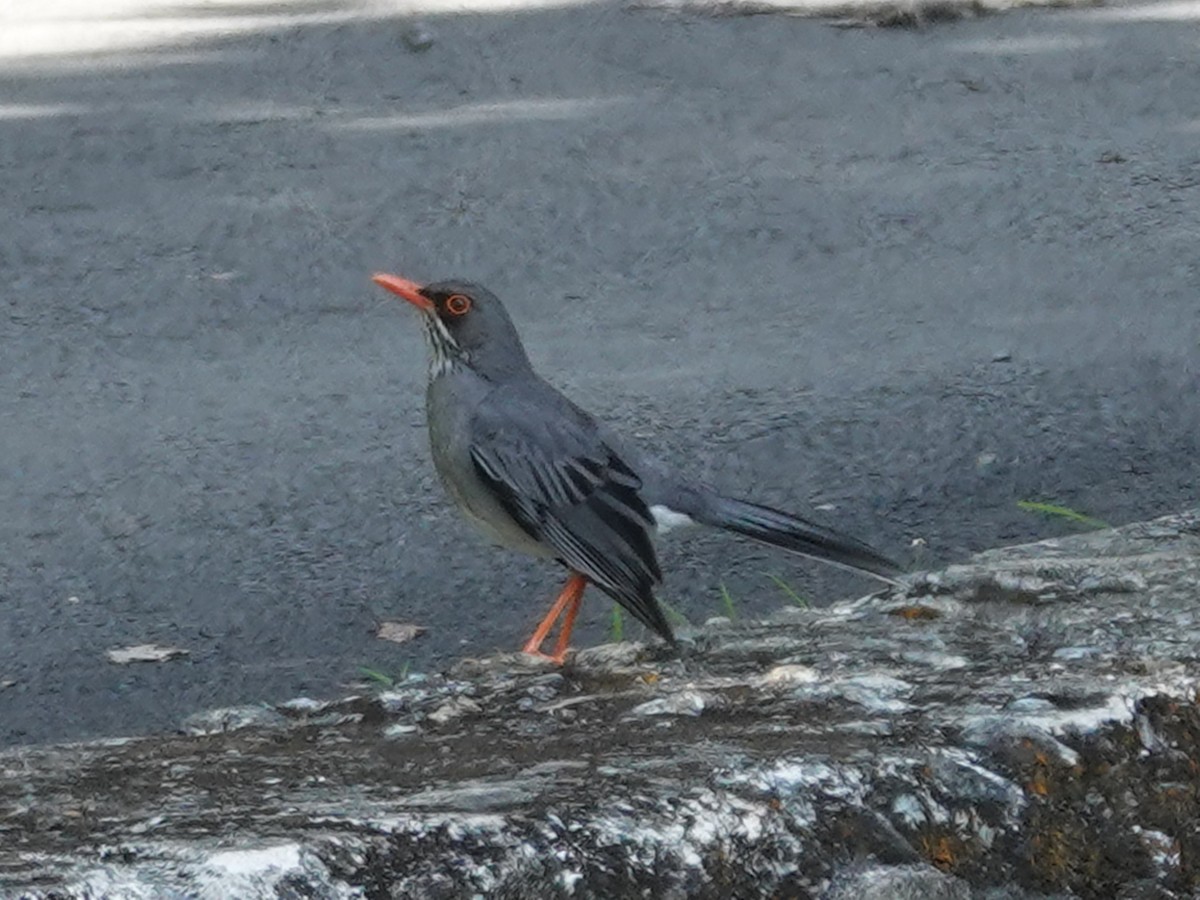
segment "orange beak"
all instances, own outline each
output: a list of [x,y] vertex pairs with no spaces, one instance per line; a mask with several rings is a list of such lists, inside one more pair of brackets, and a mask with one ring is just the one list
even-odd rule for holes
[[422,286],[414,282],[395,275],[384,273],[375,273],[372,277],[372,282],[401,297],[420,309],[424,312],[434,312],[434,303],[421,293]]

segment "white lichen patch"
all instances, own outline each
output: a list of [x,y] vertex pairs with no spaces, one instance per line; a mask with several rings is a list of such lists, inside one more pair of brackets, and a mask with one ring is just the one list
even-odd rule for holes
[[615,805],[607,812],[589,822],[585,830],[598,846],[618,845],[649,864],[665,856],[690,869],[703,871],[705,859],[713,851],[726,851],[735,844],[746,845],[760,840],[764,831],[766,818],[771,814],[767,804],[745,800],[727,792],[700,791],[679,799],[655,813]]
[[798,664],[782,664],[774,667],[762,675],[758,680],[758,685],[766,687],[782,687],[817,683],[822,679],[819,671],[810,666]]
[[299,844],[291,843],[270,847],[234,850],[215,853],[209,857],[207,864],[210,868],[219,869],[232,876],[242,878],[284,873],[299,868],[301,863],[301,848]]
[[716,703],[716,698],[700,691],[688,690],[666,695],[635,706],[628,712],[628,716],[660,716],[667,715],[700,716],[706,708]]

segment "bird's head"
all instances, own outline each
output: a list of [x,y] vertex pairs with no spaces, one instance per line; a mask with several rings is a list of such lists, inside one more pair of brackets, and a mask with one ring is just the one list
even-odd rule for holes
[[437,375],[459,366],[467,366],[486,377],[495,377],[529,370],[530,365],[514,325],[500,300],[485,288],[467,281],[449,280],[422,285],[395,275],[378,273],[372,279],[375,283],[408,301],[422,312],[431,354],[431,373]]

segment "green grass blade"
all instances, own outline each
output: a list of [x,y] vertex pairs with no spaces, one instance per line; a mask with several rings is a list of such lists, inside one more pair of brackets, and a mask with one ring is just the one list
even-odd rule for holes
[[664,600],[659,597],[658,601],[667,617],[674,625],[686,625],[690,624],[687,618]]
[[359,674],[382,689],[391,689],[407,680],[411,666],[413,660],[409,659],[404,662],[397,674],[393,676],[381,670],[365,666],[359,666]]
[[785,595],[794,604],[805,609],[810,608],[810,602],[800,595],[782,578],[772,573],[765,573]]
[[389,688],[394,686],[395,680],[384,672],[365,666],[359,666],[359,672],[364,678],[385,688]]
[[610,627],[610,640],[614,643],[622,642],[624,633],[623,616],[621,608],[618,604],[614,603],[612,607],[612,611]]
[[732,621],[736,619],[737,615],[733,599],[725,584],[722,581],[719,585],[720,594],[726,617]]
[[1022,510],[1054,517],[1064,518],[1090,529],[1106,529],[1111,527],[1108,523],[1064,506],[1043,502],[1020,500],[1016,505]]

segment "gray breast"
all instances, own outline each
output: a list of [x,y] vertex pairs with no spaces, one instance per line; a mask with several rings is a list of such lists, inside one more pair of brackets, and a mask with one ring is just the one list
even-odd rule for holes
[[512,519],[480,478],[470,457],[471,418],[477,406],[492,386],[468,370],[453,369],[430,379],[427,389],[426,406],[431,455],[436,469],[447,492],[463,514],[492,541],[505,547],[539,557],[553,557],[553,551],[532,538]]

